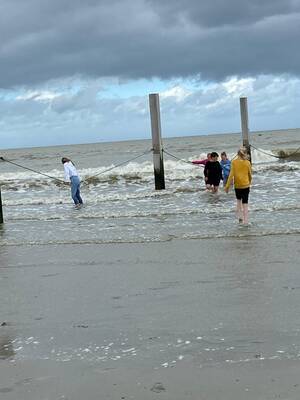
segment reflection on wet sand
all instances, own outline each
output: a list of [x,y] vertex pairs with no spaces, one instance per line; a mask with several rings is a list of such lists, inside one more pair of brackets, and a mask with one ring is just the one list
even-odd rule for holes
[[[7,333],[2,334],[1,330],[0,331],[0,359],[4,360],[13,357],[15,354],[14,348],[13,347],[12,340]],[[2,329],[4,328],[0,328],[1,329]]]
[[[5,246],[0,246],[0,268],[1,268],[7,267],[7,261],[5,257],[7,253],[7,250]],[[0,224],[0,241],[3,241],[5,238],[6,233],[5,230],[5,226],[4,224]],[[1,280],[1,275],[0,278]]]
[[[0,320],[0,360],[8,359],[16,355],[13,348],[12,339],[7,331],[8,327],[6,322]],[[7,255],[5,247],[0,246],[0,268],[7,268],[8,263],[6,255]],[[5,232],[5,228],[4,224],[0,224],[0,240],[4,236]],[[3,276],[1,272],[0,279],[0,284],[6,276]],[[3,293],[1,285],[0,286],[1,292]],[[3,300],[2,303],[3,306]]]

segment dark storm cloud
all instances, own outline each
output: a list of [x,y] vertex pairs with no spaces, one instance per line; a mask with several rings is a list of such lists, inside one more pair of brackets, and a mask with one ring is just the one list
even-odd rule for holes
[[160,16],[164,18],[165,22],[170,21],[175,21],[182,16],[186,16],[189,20],[198,25],[206,27],[220,27],[223,25],[240,25],[252,23],[268,17],[279,15],[285,15],[298,12],[300,8],[298,0],[231,0],[227,1],[221,0],[208,0],[204,1],[194,0],[189,0],[185,1],[179,0],[174,0],[171,2],[163,2],[159,0],[150,0],[149,2]]
[[220,80],[232,75],[280,74],[285,73],[300,75],[300,58],[298,48],[300,36],[300,0],[212,0],[208,1],[190,0],[175,0],[171,1],[155,0],[50,0],[2,0],[0,4],[0,88],[22,85],[28,85],[75,75],[94,77],[112,76],[132,79],[158,77],[165,78],[198,75],[203,79]]

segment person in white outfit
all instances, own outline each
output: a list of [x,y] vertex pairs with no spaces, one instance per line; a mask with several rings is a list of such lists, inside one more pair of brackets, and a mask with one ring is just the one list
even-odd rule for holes
[[71,184],[71,196],[74,202],[75,206],[75,208],[79,208],[83,205],[83,201],[80,194],[80,179],[76,169],[74,165],[71,160],[63,156],[62,160],[61,160],[64,166],[64,172],[65,180]]

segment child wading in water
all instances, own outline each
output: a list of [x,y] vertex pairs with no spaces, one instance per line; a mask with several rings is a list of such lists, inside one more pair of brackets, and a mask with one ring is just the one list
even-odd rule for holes
[[223,185],[225,188],[227,181],[228,177],[230,173],[231,161],[229,160],[225,151],[224,150],[221,154],[221,159],[220,163],[222,168],[223,174]]
[[209,190],[214,193],[218,192],[219,185],[222,178],[222,168],[218,160],[219,155],[215,152],[211,152],[211,160],[206,162],[204,170],[205,181],[207,190]]
[[64,171],[65,179],[66,182],[70,182],[71,188],[71,196],[74,202],[76,210],[77,209],[79,209],[83,204],[83,203],[80,192],[80,179],[77,171],[74,165],[71,160],[65,157],[63,157],[61,161],[64,167]]
[[245,148],[242,147],[238,152],[238,158],[231,162],[231,168],[230,172],[225,188],[227,194],[232,180],[234,181],[234,186],[237,202],[237,216],[240,222],[244,224],[248,224],[248,200],[252,178],[251,164],[249,162],[247,153]]
[[209,161],[211,161],[211,153],[207,153],[207,158],[202,160],[193,160],[192,163],[198,165],[196,164],[200,165],[204,165],[205,167],[205,164]]
[[[200,165],[205,166],[207,162],[211,161],[211,153],[207,153],[207,158],[202,160],[193,160],[192,163],[196,165]],[[204,174],[204,180],[205,178],[205,172]]]

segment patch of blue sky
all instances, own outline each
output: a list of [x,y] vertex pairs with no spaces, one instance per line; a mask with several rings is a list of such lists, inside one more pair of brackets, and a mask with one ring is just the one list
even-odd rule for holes
[[5,101],[11,101],[15,100],[15,99],[18,95],[16,91],[14,90],[0,89],[0,100]]
[[181,86],[187,89],[192,91],[198,89],[203,86],[203,83],[197,80],[193,79],[178,79],[164,80],[156,78],[150,80],[143,79],[128,81],[122,81],[110,83],[103,85],[102,90],[98,94],[98,98],[126,99],[132,97],[141,97],[146,96],[151,93],[160,93],[169,90],[175,86]]
[[8,89],[0,89],[0,99],[3,101],[11,101],[23,99],[27,99],[34,95],[45,93],[53,93],[54,97],[62,94],[75,95],[87,87],[99,84],[100,88],[96,96],[100,99],[126,99],[134,97],[140,97],[147,96],[151,93],[161,93],[179,86],[187,90],[192,91],[198,90],[209,86],[209,84],[196,78],[185,79],[181,78],[171,79],[165,80],[157,78],[149,79],[130,80],[104,79],[97,80],[93,84],[92,80],[87,80],[72,78],[74,79],[60,80],[52,81],[39,87],[29,88],[23,87]]

